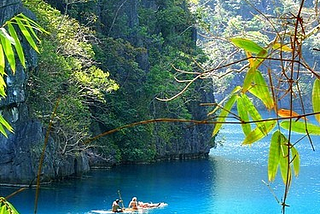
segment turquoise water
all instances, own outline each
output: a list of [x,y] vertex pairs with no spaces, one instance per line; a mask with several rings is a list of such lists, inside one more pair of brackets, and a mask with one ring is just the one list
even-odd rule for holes
[[[112,170],[93,171],[88,177],[78,180],[73,180],[43,188],[41,192],[38,211],[39,214],[74,214],[79,213],[84,214],[96,209],[102,210],[109,209],[113,200],[118,197],[118,190],[120,190],[126,207],[132,196],[137,196],[139,200],[147,202],[165,202],[169,205],[161,209],[156,209],[148,212],[154,214],[172,214],[177,213],[186,214],[199,213],[240,214],[257,213],[261,214],[280,213],[280,207],[267,187],[261,180],[266,178],[266,168],[257,164],[229,160],[219,157],[213,157],[208,160],[161,163],[151,165],[131,166],[118,167]],[[320,196],[319,167],[302,167],[301,175],[293,184],[288,201],[291,206],[286,212],[290,214],[318,213],[320,209]],[[10,199],[21,213],[33,213],[34,190],[27,190]],[[271,185],[281,198],[282,187],[278,181]]]
[[[146,165],[119,166],[110,170],[101,170],[93,171],[80,180],[68,180],[62,183],[57,183],[42,188],[39,201],[38,214],[89,214],[91,210],[103,210],[110,209],[113,200],[118,197],[118,190],[120,190],[125,206],[127,206],[132,196],[137,196],[139,200],[146,202],[164,202],[169,204],[165,208],[151,210],[146,213],[155,214],[196,214],[200,213],[207,214],[260,214],[281,213],[281,208],[277,203],[274,194],[280,201],[283,194],[283,186],[279,178],[274,182],[270,184],[272,191],[261,180],[267,181],[267,168],[268,138],[250,147],[241,146],[242,133],[237,126],[225,125],[218,139],[223,141],[223,145],[212,151],[208,160],[201,160],[166,162]],[[320,213],[320,168],[319,137],[313,139],[316,152],[312,151],[306,138],[297,144],[301,157],[301,171],[299,177],[294,179],[287,202],[291,206],[287,209],[286,214],[309,214]],[[21,214],[33,214],[33,209],[35,190],[29,189],[13,197],[9,200],[17,207]],[[0,195],[6,195],[12,192],[12,188],[0,187]]]

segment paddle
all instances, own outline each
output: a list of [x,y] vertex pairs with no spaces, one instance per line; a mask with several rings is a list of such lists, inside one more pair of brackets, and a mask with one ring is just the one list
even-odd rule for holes
[[124,206],[123,201],[121,195],[120,190],[118,190],[119,199],[120,199],[122,206],[123,210],[124,208]]

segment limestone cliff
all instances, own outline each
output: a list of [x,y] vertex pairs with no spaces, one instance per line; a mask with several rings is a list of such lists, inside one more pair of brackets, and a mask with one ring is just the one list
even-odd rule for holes
[[[28,108],[26,102],[27,96],[26,87],[28,76],[28,71],[36,67],[37,59],[36,53],[30,49],[25,41],[23,45],[27,58],[27,70],[24,70],[22,66],[18,64],[16,73],[12,75],[7,68],[7,73],[10,74],[6,77],[7,89],[7,97],[0,100],[0,108],[1,112],[14,129],[14,133],[9,133],[8,138],[0,134],[0,183],[31,184],[36,177],[38,169],[39,159],[42,149],[46,132],[46,127],[37,120],[29,117]],[[84,156],[63,158],[56,155],[56,147],[51,137],[49,141],[42,173],[42,180],[45,181],[74,174],[78,172],[89,170],[88,162]],[[30,12],[23,7],[20,0],[5,0],[0,2],[0,25],[17,14],[21,12],[30,17],[35,18]]]
[[[135,98],[128,108],[134,108],[139,99],[148,96],[146,90],[139,85],[146,85],[147,80],[152,69],[156,66],[152,54],[157,51],[163,55],[159,57],[158,61],[162,61],[166,54],[164,50],[170,46],[178,46],[175,44],[175,38],[183,34],[187,35],[184,39],[192,41],[187,48],[195,50],[196,33],[196,29],[187,22],[193,22],[186,20],[184,24],[178,22],[173,24],[179,15],[188,17],[188,7],[186,1],[176,1],[180,4],[169,1],[143,0],[132,0],[130,1],[108,1],[112,6],[113,15],[106,19],[106,16],[112,14],[107,6],[100,1],[95,10],[98,20],[100,33],[110,37],[123,39],[129,42],[133,46],[145,50],[137,55],[135,59],[143,73],[137,80],[130,80],[139,82],[132,88],[126,88],[126,84],[130,71],[126,70],[122,71],[120,69],[112,71],[115,78],[120,85],[123,85],[126,96],[135,96]],[[152,129],[152,137],[144,139],[155,145],[155,158],[160,160],[167,159],[202,158],[208,155],[210,150],[214,145],[213,139],[211,138],[212,126],[204,125],[190,125],[175,123],[165,125],[156,123]],[[156,101],[154,97],[150,97],[148,112],[147,118],[154,118],[167,117],[171,118],[184,117],[180,111],[186,111],[190,119],[201,120],[205,120],[208,109],[200,106],[201,102],[214,102],[212,89],[200,81],[194,84],[189,91],[188,100],[181,104],[183,107],[172,110],[169,109],[170,102],[166,103]],[[157,36],[165,40],[162,45],[152,38]],[[177,51],[183,51],[185,44],[181,44],[181,50],[177,49]],[[141,18],[147,13],[152,14],[146,18]],[[131,94],[131,90],[136,90],[140,93]],[[170,82],[174,78],[168,77],[166,81]],[[170,10],[170,5],[176,9]],[[107,66],[112,67],[112,63]],[[123,95],[119,95],[119,100]],[[170,70],[170,67],[165,68]]]

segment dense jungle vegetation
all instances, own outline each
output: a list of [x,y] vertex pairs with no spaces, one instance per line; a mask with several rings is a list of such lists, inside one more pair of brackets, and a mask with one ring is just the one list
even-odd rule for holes
[[125,161],[149,161],[154,159],[156,154],[156,142],[160,137],[164,144],[168,144],[175,139],[179,140],[180,129],[167,124],[142,126],[124,130],[119,134],[114,134],[107,139],[98,140],[88,145],[82,145],[80,142],[90,137],[132,122],[162,117],[183,118],[191,118],[190,103],[193,99],[198,100],[200,95],[195,93],[188,93],[179,99],[169,103],[160,103],[155,97],[166,97],[180,90],[182,86],[174,82],[172,64],[184,70],[192,70],[192,58],[202,61],[202,55],[195,45],[195,30],[193,26],[195,19],[188,9],[186,1],[160,1],[157,12],[152,8],[139,6],[136,11],[139,15],[125,15],[120,1],[115,1],[83,1],[51,1],[25,0],[24,4],[35,13],[39,24],[50,31],[50,35],[41,36],[42,48],[37,69],[32,72],[28,87],[30,105],[35,117],[40,118],[47,122],[51,113],[53,104],[60,97],[60,106],[58,110],[59,120],[54,127],[57,141],[61,143],[63,153],[73,153],[77,150],[83,150],[89,147],[95,147],[113,162]]

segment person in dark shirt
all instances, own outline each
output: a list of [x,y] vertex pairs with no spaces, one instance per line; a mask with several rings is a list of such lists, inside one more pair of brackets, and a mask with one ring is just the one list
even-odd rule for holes
[[119,204],[120,200],[118,199],[117,199],[113,202],[112,207],[112,211],[115,212],[123,212],[123,210],[120,206]]

